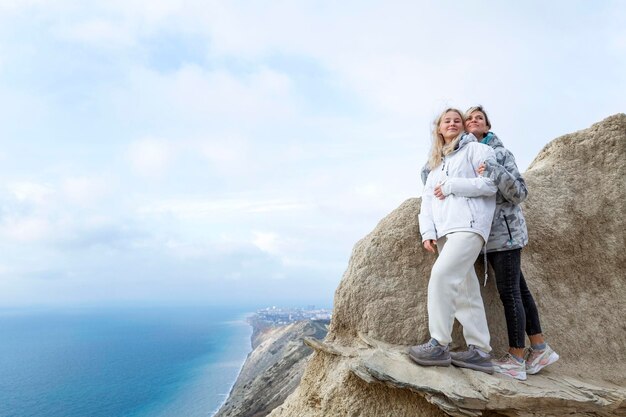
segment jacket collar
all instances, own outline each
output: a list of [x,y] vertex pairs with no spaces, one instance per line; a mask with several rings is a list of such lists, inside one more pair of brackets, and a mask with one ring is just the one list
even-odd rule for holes
[[469,133],[462,133],[461,139],[460,139],[455,148],[455,149],[447,155],[451,155],[454,154],[464,147],[469,143],[473,142],[477,142],[477,139],[473,134]]
[[456,147],[455,152],[461,149],[469,143],[473,142],[477,142],[476,138],[473,134],[469,133],[464,133]]
[[480,141],[480,143],[485,144],[493,148],[499,147],[503,147],[503,144],[499,138],[492,132],[488,132],[486,136]]

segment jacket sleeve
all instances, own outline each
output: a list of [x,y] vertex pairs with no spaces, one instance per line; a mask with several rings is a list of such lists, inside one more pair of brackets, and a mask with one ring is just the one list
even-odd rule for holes
[[[458,177],[448,178],[442,186],[442,191],[446,196],[451,194],[464,197],[469,197],[492,196],[499,190],[492,179],[486,176],[477,176],[473,178],[466,178]],[[470,155],[470,162],[475,170],[482,162],[493,164],[497,164],[494,150],[486,145],[476,144]]]
[[430,169],[427,162],[422,168],[421,171],[421,179],[423,184],[425,185],[427,181],[428,176],[430,172]]
[[428,174],[427,180],[422,195],[421,209],[418,217],[419,229],[422,236],[422,242],[432,239],[437,240],[437,234],[432,213],[432,201],[433,195],[432,176]]
[[506,150],[505,151],[502,165],[495,161],[490,160],[486,162],[486,169],[484,175],[488,176],[494,183],[504,198],[508,201],[514,204],[519,204],[527,198],[528,192],[525,182],[518,169],[513,155],[510,151]]

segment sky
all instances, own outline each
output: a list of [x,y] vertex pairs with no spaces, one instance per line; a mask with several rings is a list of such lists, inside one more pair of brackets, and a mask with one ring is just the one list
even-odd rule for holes
[[367,1],[310,1],[110,0],[104,1],[0,0],[0,307],[49,306],[206,304],[215,305],[332,305],[333,294],[347,266],[353,245],[406,199],[421,195],[419,172],[429,150],[432,121],[447,106],[466,108],[480,103],[488,110],[493,130],[515,155],[522,172],[551,139],[586,127],[626,108],[626,3],[619,1]]

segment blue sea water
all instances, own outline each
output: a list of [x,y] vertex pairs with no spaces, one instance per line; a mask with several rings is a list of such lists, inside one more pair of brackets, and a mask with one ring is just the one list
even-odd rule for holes
[[209,308],[126,308],[91,310],[0,310],[0,417],[104,417],[127,416],[138,417],[211,416],[225,399],[251,347],[250,342],[251,329],[245,321],[246,311],[241,309]]

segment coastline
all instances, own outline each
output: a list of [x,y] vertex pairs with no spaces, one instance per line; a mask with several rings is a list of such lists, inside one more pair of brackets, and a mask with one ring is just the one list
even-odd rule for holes
[[[254,348],[252,346],[250,350],[246,356],[241,363],[238,370],[235,378],[228,389],[227,393],[223,394],[218,394],[223,396],[223,400],[214,410],[210,412],[209,416],[214,417],[227,402],[231,395],[236,384],[240,374]],[[245,313],[242,317],[242,321],[251,327],[251,333],[249,338],[251,343],[252,339],[254,335],[254,327],[249,320],[256,313]]]
[[307,336],[322,340],[327,333],[329,320],[317,320],[307,319],[279,325],[260,320],[258,314],[248,318],[248,322],[252,329],[250,341],[253,348],[240,368],[239,373],[227,396],[219,408],[213,412],[212,417],[244,417],[251,416],[260,417],[268,414],[283,402],[297,387],[309,358],[313,351],[303,343],[302,339]]

